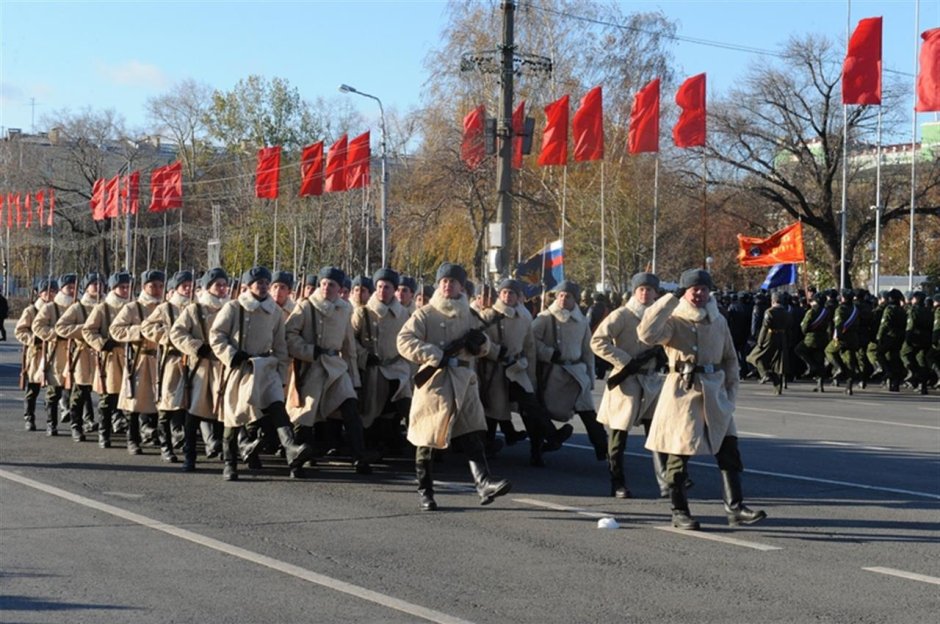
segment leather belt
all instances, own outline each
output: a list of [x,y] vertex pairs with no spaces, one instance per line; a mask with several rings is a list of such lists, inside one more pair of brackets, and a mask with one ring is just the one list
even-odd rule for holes
[[155,349],[143,349],[139,351],[140,356],[141,355],[148,356],[156,356],[156,353],[157,354]]
[[677,362],[673,369],[673,371],[680,374],[701,373],[709,374],[721,370],[719,364],[692,365],[692,363],[684,362]]
[[339,356],[341,351],[334,349],[327,349],[316,347],[317,355]]

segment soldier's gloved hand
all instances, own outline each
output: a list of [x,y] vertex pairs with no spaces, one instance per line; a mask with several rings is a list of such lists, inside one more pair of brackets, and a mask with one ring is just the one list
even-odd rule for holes
[[198,357],[206,359],[212,357],[213,353],[212,349],[209,345],[204,343],[199,348],[197,353]]
[[484,344],[486,344],[486,336],[480,329],[471,329],[467,334],[465,341],[467,351],[473,355],[479,355]]
[[562,361],[562,357],[561,352],[557,349],[555,349],[551,357],[551,362],[556,364],[561,362]]
[[34,345],[39,346],[43,345],[43,341],[38,335],[34,335]]
[[367,366],[380,366],[381,362],[380,358],[374,353],[368,353],[366,361]]
[[117,346],[117,342],[112,338],[108,338],[105,342],[102,348],[102,351],[107,351],[109,352],[114,350]]
[[231,360],[231,368],[236,368],[247,362],[250,356],[246,351],[238,350]]

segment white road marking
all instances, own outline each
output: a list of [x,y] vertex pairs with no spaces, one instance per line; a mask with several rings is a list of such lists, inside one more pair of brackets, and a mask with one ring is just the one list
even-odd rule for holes
[[593,518],[608,518],[615,517],[611,514],[587,511],[580,508],[532,499],[526,498],[520,498],[518,499],[510,499],[514,502],[553,510],[570,512]]
[[[940,501],[940,494],[868,485],[866,484],[783,473],[746,468],[746,473],[822,484],[829,485],[834,485],[895,494],[900,494],[932,499]],[[688,464],[708,468],[717,469],[716,464],[692,460]],[[593,447],[566,442],[563,446],[589,450],[593,452]],[[649,459],[649,453],[625,452],[625,455]]]
[[778,413],[788,415],[795,415],[804,416],[821,419],[829,419],[844,420],[848,421],[890,425],[896,427],[918,428],[923,429],[940,430],[938,426],[901,423],[894,421],[888,421],[838,416],[813,413],[797,412],[797,411],[766,408],[749,407],[738,405],[737,409],[763,412]]
[[752,432],[739,431],[738,433],[743,436],[751,437],[764,438],[778,438],[779,436],[773,434],[769,434]]
[[918,407],[917,409],[931,412],[940,413],[940,408],[932,408]]
[[885,451],[889,451],[893,449],[885,447],[871,446],[860,446],[853,443],[832,441],[825,441],[822,440],[813,442],[816,444],[832,446],[857,448],[862,450]]
[[698,531],[685,530],[667,526],[656,526],[655,529],[672,533],[683,536],[692,537],[734,545],[761,551],[769,551],[782,550],[782,547],[773,546],[739,539],[713,533]]
[[122,492],[112,491],[106,491],[101,494],[123,498],[132,500],[144,498],[142,494],[135,494]]
[[327,576],[211,538],[88,498],[0,469],[0,477],[69,501],[200,545],[295,577],[308,582],[429,621],[445,624],[469,624],[468,621],[411,603]]
[[928,583],[936,585],[940,585],[940,578],[884,567],[864,567],[863,570],[892,576]]

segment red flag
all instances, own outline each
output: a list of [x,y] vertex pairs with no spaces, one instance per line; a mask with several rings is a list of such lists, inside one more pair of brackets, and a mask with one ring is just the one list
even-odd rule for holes
[[861,19],[850,39],[843,67],[842,82],[842,104],[881,105],[882,43],[882,17]]
[[0,224],[4,223],[3,222],[4,201],[4,197],[1,193],[0,196]]
[[105,208],[104,204],[105,184],[105,180],[99,178],[94,182],[90,202],[90,207],[92,215],[94,221],[100,221],[105,219]]
[[140,171],[135,171],[128,176],[124,176],[122,180],[121,196],[122,202],[121,210],[122,214],[127,214],[136,215],[139,209],[139,189]]
[[368,187],[370,180],[370,132],[368,131],[348,142],[346,173],[346,190]]
[[301,159],[301,177],[300,196],[318,196],[322,194],[323,190],[323,141],[321,141],[303,148]]
[[150,212],[162,212],[166,210],[163,197],[164,191],[164,181],[167,172],[168,166],[156,168],[151,171],[151,179],[150,183],[152,200],[148,210]]
[[105,218],[116,218],[120,215],[119,206],[120,176],[116,176],[106,182],[105,189],[106,194],[105,207]]
[[328,152],[326,163],[325,188],[325,192],[337,192],[346,190],[345,170],[347,154],[347,135],[345,134],[331,146]]
[[13,197],[13,203],[15,207],[16,215],[16,227],[19,228],[22,224],[22,213],[21,198],[20,193],[15,193]]
[[543,133],[542,147],[538,160],[539,166],[556,165],[566,165],[568,155],[568,139],[569,95],[565,96],[545,106],[546,124]]
[[673,138],[676,146],[682,148],[698,146],[704,146],[706,142],[706,74],[702,73],[685,80],[679,88],[675,97],[676,104],[681,108],[679,119],[673,128]]
[[181,160],[177,162],[167,166],[164,178],[164,190],[163,197],[166,210],[182,208],[182,165]]
[[37,205],[38,224],[40,228],[45,225],[44,203],[45,199],[45,192],[41,190],[35,193],[35,197],[38,207]]
[[925,31],[921,35],[923,41],[921,48],[919,59],[920,68],[917,80],[917,102],[914,110],[921,112],[933,112],[940,111],[940,27]]
[[54,224],[55,195],[55,190],[50,188],[48,192],[49,204],[47,222],[47,226],[52,227]]
[[782,263],[796,263],[805,261],[801,220],[778,231],[764,239],[753,237],[748,237],[738,234],[739,246],[738,260],[741,267],[764,266],[769,266]]
[[628,153],[659,152],[659,121],[660,99],[660,79],[656,78],[651,81],[638,92],[634,97],[629,124],[628,141]]
[[13,215],[14,209],[13,194],[8,193],[6,197],[7,223],[7,228],[12,230],[13,224]]
[[602,160],[604,155],[604,145],[602,91],[601,85],[589,90],[582,99],[579,106],[572,119],[572,128],[574,137],[574,161],[579,162]]
[[255,190],[257,198],[277,199],[278,195],[278,187],[280,166],[281,146],[274,146],[260,149],[257,155],[256,178],[256,186]]
[[485,119],[485,107],[481,105],[471,110],[463,119],[463,137],[461,149],[461,157],[469,169],[474,170],[481,164],[485,157],[485,141],[484,137]]
[[522,167],[523,157],[523,134],[525,130],[525,100],[521,100],[512,115],[512,121],[514,137],[513,138],[513,144],[512,167],[518,169]]
[[32,197],[30,193],[26,193],[25,200],[26,220],[25,224],[25,228],[28,229],[31,227],[33,211],[31,205],[31,199]]

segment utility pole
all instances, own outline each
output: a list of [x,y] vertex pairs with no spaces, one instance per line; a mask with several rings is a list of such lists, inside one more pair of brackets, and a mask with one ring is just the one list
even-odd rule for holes
[[512,118],[513,106],[515,45],[514,40],[514,21],[515,1],[505,0],[502,5],[503,13],[503,39],[501,48],[501,106],[500,117],[497,124],[497,135],[500,139],[497,157],[497,173],[498,205],[495,222],[490,231],[490,246],[494,251],[496,272],[500,278],[509,276],[508,266],[509,247],[508,234],[512,219],[512,163],[513,129]]

